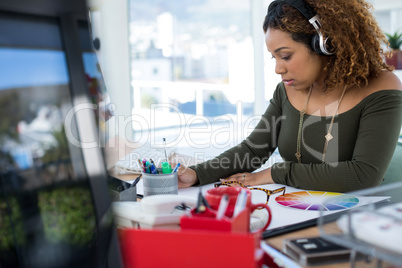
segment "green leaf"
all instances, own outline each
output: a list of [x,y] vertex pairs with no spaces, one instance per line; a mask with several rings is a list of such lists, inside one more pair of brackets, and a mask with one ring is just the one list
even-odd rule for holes
[[402,33],[399,33],[399,30],[393,34],[385,33],[385,34],[387,37],[390,47],[391,48],[397,50],[399,50],[402,44]]

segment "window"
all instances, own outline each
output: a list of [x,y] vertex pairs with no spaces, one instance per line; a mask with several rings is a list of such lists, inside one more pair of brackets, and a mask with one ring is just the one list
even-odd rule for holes
[[[250,6],[248,1],[241,0],[229,1],[196,1],[178,0],[165,2],[129,0],[129,32],[131,76],[134,93],[134,108],[136,112],[145,109],[150,109],[150,104],[169,103],[185,114],[217,116],[229,113],[235,114],[237,101],[242,100],[244,114],[251,114],[254,100],[253,78],[252,73],[253,67],[252,56],[253,50],[250,29]],[[161,116],[157,124],[161,126],[170,121]]]
[[380,26],[384,32],[391,33],[396,31],[402,28],[402,21],[401,17],[402,9],[402,2],[398,1],[388,0],[368,0],[368,2],[372,4],[374,8],[373,12]]
[[[121,71],[119,78],[126,79],[123,70],[129,70],[128,77],[129,85],[110,86],[116,78],[107,79],[113,71],[105,71],[110,93],[119,92],[118,96],[111,96],[111,101],[115,103],[120,96],[130,97],[130,101],[128,114],[132,115],[132,126],[134,130],[134,141],[155,142],[162,136],[170,136],[170,140],[176,140],[181,128],[188,129],[189,123],[209,128],[205,120],[215,126],[224,121],[236,124],[239,119],[242,126],[250,118],[257,118],[265,109],[280,78],[274,71],[275,62],[266,50],[262,30],[262,24],[268,6],[271,0],[259,0],[211,1],[203,0],[191,1],[187,0],[157,1],[128,0],[117,9],[112,1],[104,1],[100,7],[94,8],[94,12],[103,13],[99,25],[106,27],[115,21],[113,29],[119,28],[121,33],[127,32],[127,56],[121,56],[120,64],[112,65],[110,61],[102,65],[103,69],[112,68]],[[374,4],[376,17],[386,32],[391,27],[397,27],[399,5],[392,0],[383,1],[369,0]],[[237,141],[225,143],[228,147],[246,137],[249,130],[240,129]],[[116,46],[110,46],[115,55],[125,49],[120,41]],[[101,41],[114,40],[123,40],[122,36],[112,36],[102,36]],[[128,68],[121,68],[126,65],[125,58],[129,58]],[[128,14],[123,26],[121,17]],[[144,133],[151,129],[155,133]],[[205,135],[211,135],[211,131],[206,131]],[[123,107],[120,102],[116,107]],[[119,19],[112,20],[113,16]]]
[[[93,6],[91,10],[94,38],[100,38],[99,60],[104,74],[111,101],[116,107],[115,114],[116,118],[122,115],[126,120],[124,126],[113,124],[110,128],[119,130],[116,134],[136,143],[149,143],[159,146],[165,137],[169,147],[188,146],[201,150],[217,149],[214,154],[235,145],[246,137],[252,130],[266,108],[280,77],[274,73],[274,62],[266,51],[262,24],[270,0],[253,0],[213,1],[199,0],[149,1],[129,0],[117,3],[109,0]],[[127,132],[129,120],[134,134]]]
[[[278,80],[269,79],[270,92],[256,99],[255,91],[264,92],[264,83],[257,84],[255,78],[255,53],[261,58],[268,57],[264,54],[262,23],[269,1],[246,1],[242,0],[222,1],[199,1],[177,0],[166,2],[129,0],[128,8],[129,12],[130,76],[133,95],[133,115],[143,118],[150,125],[133,122],[134,133],[142,138],[148,129],[158,132],[149,135],[151,142],[158,142],[158,138],[168,136],[167,140],[174,141],[169,144],[174,147],[182,141],[188,145],[197,146],[196,142],[187,136],[183,139],[179,137],[191,128],[198,128],[201,134],[196,137],[202,139],[209,136],[217,129],[225,125],[227,129],[232,128],[215,140],[202,143],[201,148],[206,148],[213,143],[214,147],[227,148],[244,139],[257,121],[252,117],[259,117],[263,110],[255,116],[255,102],[259,103],[265,109]],[[261,44],[255,48],[253,41],[255,33],[259,34]],[[252,21],[257,9],[259,21]],[[272,60],[265,66],[273,71]],[[263,70],[263,59],[259,68]],[[237,130],[239,135],[233,136]],[[247,125],[247,130],[242,126]],[[251,124],[246,120],[252,120]]]
[[[402,30],[402,2],[398,1],[384,0],[385,1],[373,0],[368,1],[374,6],[373,13],[377,20],[382,30],[386,33],[393,34],[398,31],[401,32]],[[398,70],[394,70],[394,72],[402,81],[402,70],[396,69]]]

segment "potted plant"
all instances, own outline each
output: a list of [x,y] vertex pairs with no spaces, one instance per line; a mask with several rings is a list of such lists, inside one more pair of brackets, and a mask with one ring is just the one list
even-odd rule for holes
[[389,47],[393,50],[386,54],[386,60],[387,64],[395,67],[395,69],[402,69],[402,52],[400,48],[402,44],[402,33],[399,33],[399,31],[397,31],[393,34],[385,33],[387,37],[389,43]]

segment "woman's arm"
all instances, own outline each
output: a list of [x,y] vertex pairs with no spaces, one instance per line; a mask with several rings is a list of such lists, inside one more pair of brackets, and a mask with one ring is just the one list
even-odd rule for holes
[[[238,145],[226,151],[213,159],[197,165],[189,167],[195,172],[187,171],[182,177],[179,172],[179,181],[191,178],[195,185],[198,183],[202,185],[218,181],[221,178],[225,178],[233,174],[241,172],[251,172],[260,167],[266,161],[276,148],[276,138],[280,128],[278,124],[282,111],[281,107],[284,93],[284,88],[278,86],[271,101],[269,106],[254,130],[246,139]],[[194,172],[196,175],[194,178]]]

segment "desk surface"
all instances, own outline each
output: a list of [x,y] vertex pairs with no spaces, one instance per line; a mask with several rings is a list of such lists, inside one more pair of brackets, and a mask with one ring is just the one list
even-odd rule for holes
[[[283,252],[282,251],[283,240],[287,238],[296,238],[314,236],[319,236],[319,230],[317,226],[316,226],[280,235],[266,239],[265,240],[266,243],[279,251]],[[321,267],[326,268],[342,268],[351,267],[349,262],[342,262],[338,263],[323,265],[315,265],[310,267],[319,268]],[[113,169],[110,170],[110,175],[118,178],[122,180],[127,181],[134,180],[137,175],[135,174],[115,174]],[[367,263],[363,261],[358,261],[358,268],[367,268],[376,267],[376,262],[374,261]]]
[[[282,248],[283,240],[287,238],[296,238],[314,236],[319,236],[319,230],[317,226],[304,229],[265,239],[266,243],[281,252],[282,252]],[[115,152],[109,156],[108,163],[109,170],[109,175],[124,181],[130,181],[135,179],[139,174],[117,174],[114,168],[112,163],[115,163],[116,159],[120,158],[133,149],[129,150],[123,145],[123,146],[117,142],[116,146],[120,150],[112,150]],[[325,265],[315,265],[309,267],[320,268],[320,267],[327,268],[342,268],[351,267],[351,264],[348,262],[340,262],[342,263],[337,263]],[[362,261],[357,262],[359,268],[366,268],[377,267],[377,262],[373,261],[368,262]],[[392,267],[386,265],[382,267]]]
[[[310,227],[305,229],[293,232],[278,236],[266,239],[265,242],[269,245],[282,252],[282,248],[283,240],[289,238],[296,238],[314,236],[319,236],[319,230],[317,226],[313,226],[315,227]],[[344,268],[351,267],[351,262],[339,262],[331,264],[323,265],[319,265],[309,266],[307,267],[320,268]],[[377,263],[375,260],[367,261],[360,261],[356,262],[356,266],[360,268],[372,268],[377,267]],[[380,267],[395,267],[387,264],[382,264],[384,265]]]

